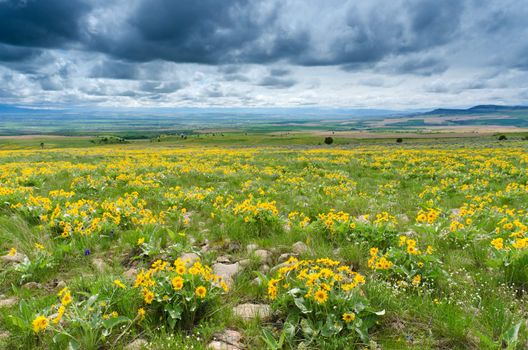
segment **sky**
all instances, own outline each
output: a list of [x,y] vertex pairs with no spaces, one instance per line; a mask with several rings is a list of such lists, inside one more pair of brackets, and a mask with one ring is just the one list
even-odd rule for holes
[[32,106],[119,107],[309,107],[411,109],[435,107],[466,107],[478,104],[528,104],[528,0],[359,0],[355,1],[319,0],[0,0],[0,104]]

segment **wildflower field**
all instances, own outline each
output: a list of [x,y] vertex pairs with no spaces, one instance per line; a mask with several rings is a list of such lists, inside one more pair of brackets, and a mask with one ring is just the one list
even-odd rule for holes
[[522,141],[482,142],[469,147],[463,142],[436,144],[432,141],[404,144],[302,147],[239,147],[134,143],[126,145],[50,149],[0,150],[0,338],[0,348],[13,349],[276,349],[524,349],[528,347],[527,303],[528,271],[528,144]]

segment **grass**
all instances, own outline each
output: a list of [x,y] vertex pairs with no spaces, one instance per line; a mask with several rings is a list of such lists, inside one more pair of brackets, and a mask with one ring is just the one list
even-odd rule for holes
[[[15,297],[20,303],[0,309],[0,332],[9,335],[0,339],[0,348],[60,348],[66,345],[87,349],[121,348],[136,339],[143,339],[154,349],[187,348],[204,349],[214,336],[228,328],[242,332],[246,348],[267,349],[264,334],[273,334],[278,342],[281,333],[289,327],[288,317],[296,312],[295,305],[285,309],[269,299],[267,286],[254,283],[257,276],[274,277],[274,273],[262,270],[263,263],[245,249],[249,243],[272,252],[271,268],[279,264],[279,255],[292,252],[294,242],[304,242],[310,249],[299,256],[304,259],[331,258],[366,276],[366,284],[356,289],[372,311],[383,311],[368,328],[368,341],[361,340],[355,328],[338,332],[334,336],[310,338],[301,326],[283,343],[282,348],[341,348],[345,346],[392,349],[522,349],[528,346],[526,319],[526,248],[513,248],[526,236],[528,221],[525,205],[528,198],[527,143],[514,136],[501,143],[494,137],[439,139],[405,139],[402,145],[391,139],[350,139],[335,137],[334,145],[319,145],[323,138],[307,132],[275,136],[265,133],[227,132],[218,135],[162,136],[159,141],[133,140],[126,144],[97,145],[82,137],[58,138],[0,139],[0,249],[7,254],[12,248],[28,257],[25,263],[1,262],[1,298]],[[171,262],[185,252],[198,251],[203,263],[212,266],[219,257],[228,255],[230,262],[250,259],[249,264],[237,275],[229,292],[212,299],[205,316],[189,329],[171,328],[165,315],[144,302],[133,285],[135,276],[125,275],[132,269],[149,268],[158,258]],[[56,295],[63,285],[70,289],[74,300],[66,311],[65,321],[36,334],[31,328],[32,319],[61,304]],[[276,312],[271,320],[245,322],[234,315],[232,307],[245,302],[273,304]],[[395,265],[387,270],[369,268],[370,249],[378,247]],[[96,314],[101,301],[110,303],[106,312],[115,311],[124,321],[114,327]],[[417,255],[408,254],[398,241],[401,235],[416,241],[421,252]],[[420,211],[427,213],[438,212],[430,221],[419,222]],[[490,241],[502,236],[505,248],[495,249]],[[139,323],[136,314],[139,307],[147,309],[146,318]],[[308,304],[312,312],[333,312],[315,304]],[[116,278],[127,284],[122,291],[112,283]],[[356,310],[358,320],[373,316]],[[62,237],[68,222],[73,225],[67,237]],[[342,217],[319,216],[342,211]],[[452,230],[453,222],[462,223],[464,227]],[[418,274],[422,279],[416,286],[411,282]],[[325,325],[313,325],[319,333]],[[346,327],[339,314],[336,321]],[[305,216],[309,219],[306,225],[300,223]],[[424,253],[429,244],[433,253]],[[28,282],[39,284],[28,289]],[[91,299],[98,302],[88,308]],[[369,219],[358,218],[369,213]]]

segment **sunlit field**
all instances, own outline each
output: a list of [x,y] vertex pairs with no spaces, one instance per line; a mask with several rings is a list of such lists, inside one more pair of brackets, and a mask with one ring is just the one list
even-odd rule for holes
[[12,150],[7,145],[0,153],[0,248],[2,252],[0,280],[0,347],[8,349],[115,349],[299,349],[527,349],[528,243],[528,144],[524,141],[466,143],[430,142],[297,147],[213,146],[143,143],[72,148]]

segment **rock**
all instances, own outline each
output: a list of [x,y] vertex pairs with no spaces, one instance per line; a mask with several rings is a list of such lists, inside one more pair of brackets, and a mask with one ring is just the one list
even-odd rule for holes
[[262,283],[263,282],[260,277],[256,277],[251,283],[256,286],[260,286]]
[[124,350],[140,350],[145,349],[148,344],[146,340],[139,338],[138,338],[124,347]]
[[219,275],[226,284],[230,289],[234,283],[234,278],[242,269],[241,265],[237,262],[232,264],[216,263],[212,266],[214,274]]
[[0,308],[8,308],[18,303],[18,298],[14,297],[4,298],[3,295],[1,299],[0,297]]
[[25,255],[21,253],[17,252],[13,255],[10,255],[8,254],[1,257],[2,260],[6,262],[13,263],[20,263],[24,261],[27,258],[26,255]]
[[243,346],[241,343],[242,336],[239,332],[232,330],[225,330],[224,333],[214,336],[214,340],[208,344],[208,349],[221,350],[239,350],[243,348]]
[[228,244],[227,251],[231,253],[240,250],[240,244],[235,242],[231,242]]
[[98,272],[103,272],[107,269],[107,265],[102,259],[98,258],[94,258],[92,261],[92,265],[95,267]]
[[250,254],[254,251],[258,249],[258,245],[256,244],[248,244],[246,247],[247,252]]
[[270,266],[266,264],[263,264],[259,269],[260,272],[264,274],[268,273],[270,269]]
[[228,264],[231,263],[231,256],[229,255],[223,255],[216,258],[215,262]]
[[66,281],[60,280],[59,280],[56,285],[55,288],[59,290],[61,290],[66,287],[67,287],[66,283],[64,282]]
[[184,262],[186,267],[191,267],[196,261],[200,259],[200,257],[195,253],[191,252],[189,253],[185,253],[180,256],[180,259]]
[[25,284],[21,287],[23,288],[31,290],[41,289],[42,287],[43,286],[39,283],[35,282],[29,282]]
[[402,223],[409,223],[409,217],[405,214],[399,214],[397,215],[396,216],[397,220]]
[[0,341],[7,340],[11,337],[11,333],[7,331],[2,331],[4,332],[0,332]]
[[263,249],[259,249],[255,251],[254,250],[254,255],[259,258],[260,262],[265,263],[271,263],[272,254],[268,251]]
[[300,241],[298,241],[292,245],[292,251],[296,254],[303,254],[309,251],[309,247],[304,243]]
[[361,215],[357,217],[356,220],[361,223],[365,224],[369,223],[369,221],[367,217],[369,216],[367,215]]
[[251,264],[251,260],[249,259],[243,259],[237,262],[241,265],[240,266],[244,268],[250,265]]
[[281,263],[277,265],[272,268],[271,268],[270,272],[273,273],[274,273],[280,269],[280,268],[285,267],[290,265],[286,262],[282,262],[284,263]]
[[270,306],[266,304],[257,304],[247,303],[245,304],[241,304],[235,307],[234,307],[233,311],[235,315],[247,321],[257,318],[261,319],[261,320],[265,321],[270,319],[272,315],[272,311]]
[[135,279],[136,275],[137,275],[138,271],[135,267],[133,267],[124,272],[124,276],[127,280],[131,280]]
[[288,253],[284,253],[279,256],[278,261],[279,263],[283,263],[287,261],[290,257],[294,256],[295,257],[298,255],[296,254]]

